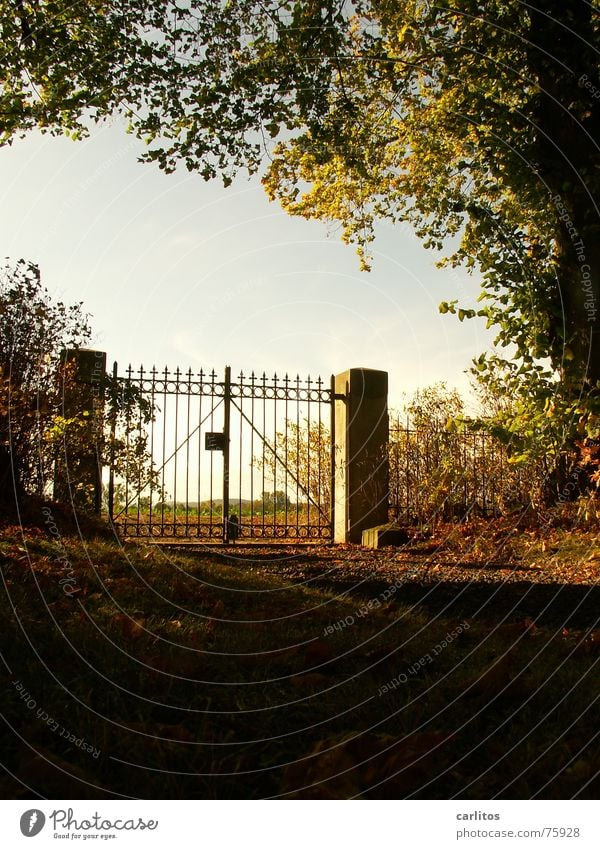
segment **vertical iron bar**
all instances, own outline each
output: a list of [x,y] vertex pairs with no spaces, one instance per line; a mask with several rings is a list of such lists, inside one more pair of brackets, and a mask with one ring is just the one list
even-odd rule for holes
[[241,370],[239,380],[240,380],[239,389],[239,466],[238,471],[239,483],[238,514],[238,537],[241,537],[242,519],[242,479],[243,457],[243,409],[244,387],[243,383],[244,379],[243,371]]
[[[210,491],[209,535],[212,539],[213,531],[213,511],[214,507],[213,492],[213,463],[214,451],[209,451]],[[210,433],[214,431],[214,410],[215,388],[215,373],[213,368],[210,375],[211,379],[210,387],[211,391],[210,429]]]
[[285,536],[287,537],[289,532],[288,529],[289,520],[288,515],[288,454],[289,450],[288,427],[288,415],[289,393],[289,377],[286,371],[284,381],[285,403],[284,407],[285,425],[285,433],[284,438],[285,454],[284,465],[285,471],[284,486],[285,526]]
[[117,391],[117,384],[118,366],[116,360],[113,364],[112,376],[113,380],[113,409],[111,412],[111,427],[110,462],[108,492],[108,514],[110,523],[112,524],[114,512],[114,476],[115,454],[117,403],[116,395]]
[[492,437],[495,450],[495,458],[493,467],[494,473],[494,482],[492,490],[492,496],[494,505],[501,516],[501,506],[505,500],[504,496],[505,490],[505,476],[503,464],[503,450],[504,446],[500,444]]
[[321,536],[322,526],[322,515],[321,511],[323,506],[322,503],[322,452],[321,448],[322,438],[322,412],[321,408],[322,388],[322,379],[319,374],[318,379],[318,404],[317,408],[318,414],[318,420],[317,424],[318,428],[317,447],[318,454],[317,457],[317,502],[319,509],[317,517],[318,529],[318,535]]
[[419,480],[420,472],[420,444],[421,442],[418,430],[415,430],[415,455],[416,463],[414,481],[415,479],[415,499],[417,515],[419,516],[419,521],[422,522],[420,491],[420,478]]
[[277,429],[276,409],[277,399],[277,376],[275,372],[274,378],[273,401],[274,399],[273,412],[273,444],[274,448],[273,483],[273,537],[277,537],[277,532],[276,528],[277,524],[277,491],[276,487],[277,477]]
[[475,506],[477,498],[478,486],[479,463],[477,453],[477,446],[476,439],[477,435],[474,431],[472,442],[473,464],[473,477],[472,492],[469,498],[469,501],[471,505],[471,510],[473,510]]
[[487,484],[486,469],[486,455],[485,451],[486,445],[486,441],[484,438],[484,434],[482,431],[480,440],[481,444],[482,466],[482,512],[484,516],[487,514],[487,495],[486,488]]
[[330,381],[330,537],[333,542],[335,523],[335,467],[336,457],[335,434],[335,377],[332,373]]
[[202,500],[201,485],[202,475],[201,471],[202,467],[202,431],[201,427],[202,419],[202,404],[204,388],[204,383],[203,381],[204,373],[202,368],[198,373],[199,383],[198,418],[198,467],[197,490],[197,536],[202,537]]
[[[489,466],[489,473],[486,477],[486,506],[489,501],[491,511],[493,516],[493,503],[494,483],[495,459],[494,444],[491,439],[489,442],[489,452],[488,456]],[[489,487],[489,499],[487,491]],[[487,441],[487,435],[486,437],[486,443]]]
[[468,501],[468,494],[467,489],[468,483],[467,478],[468,448],[467,440],[469,435],[465,433],[463,436],[463,494],[464,504],[467,505]]
[[229,511],[229,493],[230,441],[230,413],[231,391],[231,370],[230,366],[225,366],[224,393],[224,434],[223,457],[223,492],[222,501],[223,523],[223,543],[229,543],[229,525],[228,521]]
[[407,514],[410,518],[411,497],[410,488],[410,456],[409,431],[408,426],[409,424],[407,416],[406,425],[404,430],[405,438],[404,442],[405,444],[405,462],[406,484],[406,506]]
[[300,507],[299,500],[300,490],[299,486],[300,476],[300,381],[299,374],[297,374],[296,383],[296,537],[298,538],[300,534]]
[[250,499],[251,503],[250,514],[250,536],[254,537],[254,517],[255,513],[254,508],[254,430],[255,385],[255,374],[252,370],[251,379],[251,418],[252,426],[250,432],[250,451],[251,461],[250,484]]
[[[265,441],[263,437],[262,444],[262,518],[261,537],[265,537],[265,498],[266,494],[265,489]],[[263,402],[262,407],[263,434],[266,432],[266,373],[263,371],[262,380],[262,398]]]
[[189,537],[189,515],[190,511],[189,502],[189,479],[190,457],[190,420],[191,388],[191,368],[188,369],[187,394],[186,423],[186,475],[185,490],[186,494],[185,501],[185,536]]
[[399,522],[400,516],[401,492],[400,473],[400,465],[400,420],[399,415],[396,414],[394,435],[395,471],[395,488],[396,492],[395,501],[395,520]]
[[177,536],[177,471],[178,449],[178,417],[180,372],[179,365],[175,372],[175,413],[174,436],[174,454],[173,458],[174,464],[173,491],[173,536]]
[[163,422],[162,445],[161,474],[161,525],[160,534],[164,537],[164,523],[165,501],[166,494],[165,489],[165,469],[166,447],[166,432],[167,410],[167,390],[168,370],[166,365],[164,371],[163,394]]
[[156,374],[156,368],[154,364],[151,373],[151,387],[150,400],[151,410],[150,433],[150,448],[149,452],[150,458],[149,478],[150,482],[149,503],[148,532],[150,537],[152,534],[152,522],[153,500],[153,495],[155,483],[153,472],[154,468],[154,430],[155,414],[154,416],[155,402]]
[[[141,464],[138,461],[137,493],[136,498],[137,505],[136,508],[136,534],[140,536],[141,508],[142,472]],[[143,430],[142,411],[141,405],[138,405],[139,412],[138,419],[138,438],[141,439]],[[140,366],[139,373],[139,382],[140,398],[143,397],[143,377],[144,371],[143,366]]]
[[[126,409],[126,447],[125,480],[125,499],[124,522],[124,534],[127,535],[129,508],[129,487],[130,465],[130,430],[131,426],[130,415],[130,407],[127,402]],[[127,370],[126,387],[127,385],[126,398],[130,398],[131,382],[132,369],[130,363]]]
[[310,444],[311,414],[311,378],[309,373],[307,380],[307,456],[306,454],[307,463],[307,537],[310,537],[311,529],[311,500],[310,496],[311,492],[311,467]]
[[399,418],[397,412],[393,421],[393,440],[391,437],[388,446],[388,454],[391,468],[393,465],[394,502],[394,517],[397,522],[400,518],[401,492],[402,488],[401,485],[399,461]]

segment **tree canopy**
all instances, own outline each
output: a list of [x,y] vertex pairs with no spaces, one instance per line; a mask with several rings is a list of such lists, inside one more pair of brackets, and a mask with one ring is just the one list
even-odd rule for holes
[[481,357],[475,367],[481,376],[491,375],[506,389],[535,399],[538,413],[547,414],[554,395],[562,394],[566,416],[593,435],[598,429],[597,386],[600,379],[600,243],[599,190],[600,90],[598,1],[440,0],[332,0],[324,5],[310,0],[175,0],[98,0],[77,4],[62,0],[2,3],[2,140],[6,143],[35,127],[80,138],[95,120],[118,113],[128,116],[129,128],[148,144],[142,158],[169,172],[181,164],[209,179],[220,175],[227,185],[240,169],[261,173],[267,193],[292,214],[340,222],[345,241],[355,243],[366,267],[376,220],[409,221],[427,246],[447,252],[446,262],[475,269],[482,275],[481,308],[465,309],[450,300],[441,311],[456,312],[461,320],[479,315],[497,330],[497,342],[509,355]]

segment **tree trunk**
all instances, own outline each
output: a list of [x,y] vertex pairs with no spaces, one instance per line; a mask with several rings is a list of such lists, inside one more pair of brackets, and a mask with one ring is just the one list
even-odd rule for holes
[[529,63],[540,90],[536,97],[534,120],[538,129],[531,153],[531,159],[548,188],[563,223],[561,286],[567,346],[575,357],[566,364],[566,371],[590,387],[600,380],[600,217],[599,202],[600,86],[592,16],[595,12],[586,0],[538,0],[530,6]]

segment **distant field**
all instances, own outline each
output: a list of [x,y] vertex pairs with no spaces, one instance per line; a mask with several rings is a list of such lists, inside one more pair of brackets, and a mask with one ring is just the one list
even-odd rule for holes
[[[123,530],[125,536],[133,536],[220,537],[222,533],[222,515],[218,513],[208,514],[191,510],[153,510],[152,513],[131,508],[116,517],[115,525]],[[231,504],[229,515],[235,514],[238,519],[240,540],[253,538],[326,539],[330,537],[327,522],[327,515],[319,515],[317,509],[299,511],[293,510],[273,512],[255,512],[239,513],[237,504]]]

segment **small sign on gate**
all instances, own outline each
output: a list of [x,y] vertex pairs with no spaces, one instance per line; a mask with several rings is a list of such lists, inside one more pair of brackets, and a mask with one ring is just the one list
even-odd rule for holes
[[224,451],[225,447],[225,434],[222,432],[205,432],[205,450],[214,451]]

